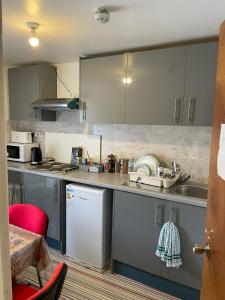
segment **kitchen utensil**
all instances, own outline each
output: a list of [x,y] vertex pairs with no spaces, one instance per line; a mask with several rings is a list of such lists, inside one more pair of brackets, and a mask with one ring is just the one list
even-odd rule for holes
[[129,159],[119,159],[119,170],[120,174],[128,174],[128,167]]
[[42,153],[40,147],[33,147],[31,150],[31,165],[36,165],[41,164],[42,160]]
[[178,173],[180,171],[180,167],[179,164],[177,164],[174,160],[172,163],[172,170],[176,173]]
[[164,173],[164,168],[162,167],[158,167],[157,170],[157,176],[161,177]]

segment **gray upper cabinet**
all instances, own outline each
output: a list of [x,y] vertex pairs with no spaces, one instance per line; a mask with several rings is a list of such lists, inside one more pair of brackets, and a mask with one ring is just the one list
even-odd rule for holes
[[55,69],[56,68],[48,64],[39,64],[35,65],[24,66],[16,68],[10,68],[8,72],[9,88],[9,96],[10,118],[12,120],[34,120],[35,116],[33,108],[31,107],[31,103],[36,100],[40,98],[55,98],[57,95],[57,79]]
[[111,56],[81,60],[81,74],[80,97],[82,102],[81,121],[91,123],[124,123],[125,105],[125,98],[126,86],[123,82],[123,79],[126,78],[126,61],[127,63],[126,55],[117,55]]
[[128,65],[127,72],[128,80],[126,98],[126,112],[125,123],[142,124],[167,125],[182,124],[182,115],[183,103],[184,87],[187,47],[178,47],[165,49],[131,53],[128,54]]
[[216,74],[217,52],[218,42],[212,42],[210,43],[193,45],[188,47],[187,58],[187,64],[185,86],[185,95],[184,118],[183,125],[208,126],[212,126],[212,113],[213,101],[215,92]]
[[215,89],[216,66],[217,56],[217,42],[212,42],[186,46],[174,47],[156,50],[144,51],[112,56],[81,60],[81,98],[83,101],[83,109],[81,113],[81,120],[90,123],[116,123],[162,125],[180,125],[211,126],[212,112],[212,107]]

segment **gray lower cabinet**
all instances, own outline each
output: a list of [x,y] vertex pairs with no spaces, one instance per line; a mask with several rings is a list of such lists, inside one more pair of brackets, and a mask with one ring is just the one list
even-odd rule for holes
[[8,190],[9,204],[14,204],[23,203],[23,173],[15,171],[9,170],[8,173]]
[[43,209],[48,216],[49,220],[47,236],[48,237],[59,241],[61,237],[60,234],[60,203],[61,199],[60,192],[60,180],[44,176],[35,175],[31,174],[24,174],[24,203],[28,203],[36,205]]
[[125,107],[125,102],[126,84],[122,82],[126,77],[126,67],[127,59],[126,55],[116,55],[112,56],[102,57],[97,58],[81,60],[81,65],[80,96],[82,104],[81,116],[80,119],[82,122],[95,123],[124,123]]
[[[10,120],[23,120],[27,121],[36,119],[37,120],[41,120],[42,114],[35,112],[31,105],[32,102],[40,98],[52,98],[56,97],[57,89],[57,80],[56,76],[55,67],[48,64],[38,64],[34,65],[31,65],[13,68],[8,69],[8,77],[9,99],[10,116]],[[44,115],[46,121],[48,120],[47,112]],[[52,112],[50,112],[50,116],[52,119]]]
[[[195,289],[200,289],[200,283],[202,263],[202,258],[192,253],[193,242],[201,243],[204,239],[204,228],[205,208],[179,203],[171,201],[158,199],[126,192],[115,191],[114,198],[113,225],[113,236],[112,259],[124,263],[155,275],[157,275]],[[183,265],[178,269],[167,268],[155,254],[159,236],[162,225],[171,219],[178,226],[181,242],[182,257]]]
[[186,57],[187,47],[177,47],[175,48],[171,48],[131,53],[128,54],[128,60],[127,75],[131,82],[127,86],[125,123],[160,125],[177,125],[182,124],[182,116],[185,74],[186,62]]
[[193,243],[197,243],[204,244],[204,239],[205,217],[206,209],[201,207],[183,204],[175,202],[167,201],[166,203],[165,218],[166,222],[172,216],[173,221],[179,229],[181,243],[182,259],[182,266],[178,269],[167,268],[163,263],[162,268],[161,276],[165,278],[169,279],[187,286],[200,290],[200,284],[201,274],[203,263],[203,256],[199,255],[193,254]]
[[119,261],[159,276],[161,272],[161,264],[160,260],[156,259],[155,252],[158,239],[163,220],[164,206],[164,201],[162,200],[151,198],[130,193],[115,191],[114,195],[113,222],[113,238],[112,259]]
[[185,98],[183,118],[183,125],[206,126],[212,126],[212,118],[213,102],[215,93],[216,77],[217,54],[218,42],[211,42],[209,43],[200,44],[188,46],[187,59],[187,64],[185,84]]

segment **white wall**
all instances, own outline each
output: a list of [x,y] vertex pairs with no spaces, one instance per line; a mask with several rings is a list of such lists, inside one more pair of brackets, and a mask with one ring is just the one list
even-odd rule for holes
[[[59,64],[54,65],[57,67],[57,72],[59,76],[66,85],[68,89],[72,92],[74,97],[79,97],[79,61],[74,61],[74,62]],[[69,98],[70,96],[63,85],[57,77],[57,97],[60,98],[65,98],[63,97]]]

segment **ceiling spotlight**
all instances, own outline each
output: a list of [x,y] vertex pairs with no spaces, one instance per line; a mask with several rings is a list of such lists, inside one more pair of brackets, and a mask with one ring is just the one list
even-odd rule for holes
[[110,18],[110,13],[108,9],[104,8],[97,8],[97,10],[95,12],[95,20],[100,23],[104,24],[109,22]]
[[39,24],[35,22],[27,22],[26,24],[29,29],[30,29],[30,33],[29,44],[33,47],[37,47],[39,44],[39,40],[37,36],[36,35],[36,31],[39,27]]

